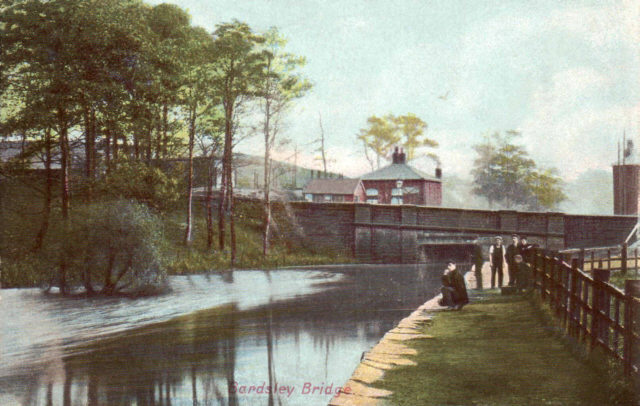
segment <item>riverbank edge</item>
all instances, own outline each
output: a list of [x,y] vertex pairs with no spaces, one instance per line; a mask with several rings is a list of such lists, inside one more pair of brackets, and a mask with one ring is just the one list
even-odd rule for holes
[[[449,308],[440,306],[438,302],[442,295],[438,294],[421,305],[408,316],[402,319],[394,328],[390,330],[368,351],[363,352],[360,362],[350,377],[343,386],[343,392],[337,394],[329,401],[328,406],[371,405],[384,405],[386,400],[393,392],[373,387],[375,383],[383,378],[385,371],[401,366],[415,365],[417,364],[406,355],[417,355],[416,350],[402,343],[414,339],[429,339],[434,337],[423,333],[424,326],[431,323],[434,315],[438,312],[447,310]],[[475,286],[475,275],[471,270],[464,274],[467,287]],[[486,272],[486,263],[482,273]]]

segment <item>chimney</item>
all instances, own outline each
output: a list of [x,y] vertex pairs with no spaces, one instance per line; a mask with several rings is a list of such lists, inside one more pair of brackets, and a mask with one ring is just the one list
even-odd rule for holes
[[401,164],[406,164],[406,155],[403,150],[404,149],[400,149],[400,152],[398,156],[398,163]]
[[435,172],[435,176],[437,179],[441,179],[442,177],[442,169],[440,167],[436,167]]
[[395,164],[399,163],[399,148],[396,146],[392,155],[392,163]]

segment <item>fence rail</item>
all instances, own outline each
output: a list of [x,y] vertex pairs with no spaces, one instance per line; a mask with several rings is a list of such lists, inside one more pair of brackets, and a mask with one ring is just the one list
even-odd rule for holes
[[[610,259],[608,269],[594,267],[589,275],[580,268],[581,262],[580,258],[570,258],[569,253],[535,249],[528,261],[533,269],[533,286],[535,291],[539,293],[543,301],[548,302],[555,314],[561,326],[568,335],[591,349],[600,348],[607,354],[622,363],[626,374],[638,374],[637,361],[640,361],[640,354],[636,349],[640,337],[635,331],[640,322],[640,280],[627,280],[623,291],[608,283],[611,272],[614,268]],[[569,259],[571,266],[565,259]]]
[[619,271],[625,274],[631,270],[637,277],[640,271],[640,252],[637,247],[632,250],[629,249],[626,242],[618,246],[602,247],[583,249],[573,249],[561,250],[558,253],[562,259],[569,263],[573,258],[577,258],[579,262],[579,268],[586,272],[595,269],[606,269],[612,271]]

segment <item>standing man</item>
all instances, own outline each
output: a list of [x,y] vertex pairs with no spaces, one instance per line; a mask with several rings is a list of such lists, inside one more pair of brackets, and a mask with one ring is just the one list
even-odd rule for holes
[[474,266],[474,270],[476,281],[476,289],[483,290],[482,269],[484,262],[482,247],[479,243],[475,243],[473,250],[473,255],[472,259]]
[[495,286],[495,282],[496,272],[498,275],[498,287],[502,287],[503,283],[503,266],[505,255],[505,248],[502,244],[502,237],[498,236],[495,239],[495,243],[490,246],[489,255],[490,264],[491,270],[491,288],[493,289]]
[[520,240],[519,253],[522,257],[524,261],[525,262],[530,263],[532,259],[530,258],[533,246],[527,242],[527,238],[526,236],[522,236]]
[[516,270],[517,266],[515,262],[515,256],[520,254],[519,239],[518,235],[514,234],[512,236],[512,243],[507,247],[506,252],[506,260],[508,268],[509,282],[509,286],[515,286],[516,276]]

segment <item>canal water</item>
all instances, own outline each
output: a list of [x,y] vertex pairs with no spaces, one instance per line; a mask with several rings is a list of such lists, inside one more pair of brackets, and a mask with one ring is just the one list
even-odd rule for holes
[[135,299],[119,298],[63,298],[45,295],[36,289],[10,289],[0,291],[0,405],[308,405],[325,405],[351,375],[362,354],[378,341],[384,333],[423,302],[434,296],[439,286],[439,270],[427,267],[405,266],[347,266],[267,271],[237,271],[223,275],[176,276],[171,278],[172,293],[156,297]]

